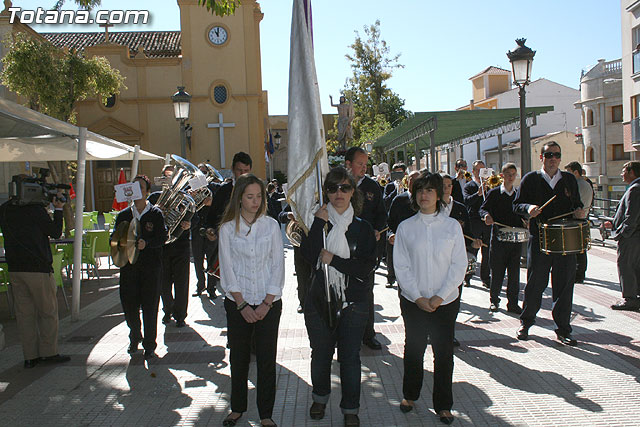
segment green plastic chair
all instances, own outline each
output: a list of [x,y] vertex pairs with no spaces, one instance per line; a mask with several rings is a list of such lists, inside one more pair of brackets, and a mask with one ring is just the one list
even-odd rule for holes
[[87,232],[87,236],[91,235],[92,237],[93,235],[97,236],[96,246],[95,250],[96,254],[96,260],[100,266],[100,257],[105,256],[109,257],[110,250],[110,246],[109,242],[110,232],[106,230],[91,230]]
[[108,212],[104,212],[103,214],[105,225],[107,224],[109,225],[109,229],[110,231],[113,227],[117,214],[118,213]]
[[6,295],[9,311],[11,318],[15,317],[14,316],[13,307],[13,299],[11,294],[11,290],[10,286],[8,269],[6,263],[2,263],[0,266],[0,293],[5,293]]
[[88,230],[92,230],[96,227],[94,225],[98,223],[96,222],[94,222],[92,216],[90,215],[83,215],[83,229]]
[[87,273],[87,279],[89,279],[89,266],[93,267],[93,272],[98,280],[98,284],[100,284],[100,278],[98,268],[99,263],[96,254],[96,244],[98,240],[98,235],[95,233],[87,233],[86,238],[86,245],[87,246],[83,245],[82,252],[82,264],[86,264],[87,266],[85,270]]
[[54,275],[56,286],[61,289],[67,310],[69,310],[69,306],[68,301],[64,287],[61,271],[62,271],[63,263],[64,251],[60,249],[53,253],[52,252],[53,260],[53,265]]

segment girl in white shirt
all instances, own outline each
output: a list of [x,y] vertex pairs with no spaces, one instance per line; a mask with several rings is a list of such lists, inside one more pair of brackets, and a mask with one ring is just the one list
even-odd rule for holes
[[280,227],[274,219],[266,215],[266,195],[264,183],[252,174],[244,174],[237,178],[229,204],[221,222],[219,237],[220,284],[225,294],[225,308],[227,316],[228,339],[230,351],[231,379],[231,412],[223,422],[223,426],[234,426],[247,408],[247,386],[252,336],[255,336],[257,371],[257,404],[262,426],[276,426],[271,418],[275,398],[276,382],[276,370],[275,366],[278,330],[282,304],[280,300],[284,283],[284,254]]
[[434,379],[433,398],[434,410],[444,424],[451,424],[454,418],[450,411],[453,403],[452,389],[454,328],[458,307],[455,302],[458,297],[458,287],[463,281],[467,265],[465,243],[461,227],[455,219],[449,217],[443,203],[443,178],[437,174],[427,173],[413,183],[412,204],[418,213],[400,224],[396,233],[393,256],[396,275],[401,294],[400,302],[405,328],[404,370],[403,383],[403,399],[399,408],[404,412],[411,411],[420,394],[423,380],[423,361],[427,343],[430,336],[434,354]]

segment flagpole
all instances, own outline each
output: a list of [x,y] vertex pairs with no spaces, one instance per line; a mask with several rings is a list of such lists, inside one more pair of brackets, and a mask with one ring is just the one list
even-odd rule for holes
[[[328,270],[328,265],[322,262],[324,276],[325,288],[329,313],[331,313],[332,309],[331,304],[331,296],[329,279]],[[319,201],[319,205],[322,206],[323,204],[322,177],[322,173],[320,164],[319,160],[316,165],[317,183]],[[327,238],[326,230],[323,228],[322,236],[323,240],[323,248],[326,248],[327,244],[326,240]],[[328,316],[329,324],[329,328],[333,329],[335,325],[333,325],[333,319],[331,315]]]

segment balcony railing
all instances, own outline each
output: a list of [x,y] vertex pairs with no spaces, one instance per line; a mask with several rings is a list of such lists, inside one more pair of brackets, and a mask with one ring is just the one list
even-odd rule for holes
[[633,74],[640,72],[640,50],[637,50],[633,52]]

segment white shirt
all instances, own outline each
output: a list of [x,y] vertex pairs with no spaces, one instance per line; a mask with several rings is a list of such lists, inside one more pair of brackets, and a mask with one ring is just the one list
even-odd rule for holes
[[146,201],[146,203],[145,207],[141,213],[139,213],[137,207],[136,209],[135,203],[131,205],[131,208],[133,216],[136,220],[140,221],[141,217],[145,214],[150,210],[152,205],[149,201]]
[[555,175],[552,177],[549,176],[544,169],[545,168],[541,168],[542,176],[552,189],[554,189],[555,185],[558,183],[562,176],[562,175],[559,169],[557,170]]
[[512,187],[511,191],[508,191],[504,185],[505,184],[501,184],[500,188],[501,192],[502,193],[506,193],[507,195],[512,196],[515,191],[515,187],[512,186]]
[[273,218],[263,215],[250,227],[240,218],[239,233],[235,231],[236,221],[225,222],[220,228],[219,244],[220,284],[227,298],[233,299],[232,292],[241,292],[245,301],[251,305],[258,305],[263,301],[267,294],[275,295],[274,301],[280,299],[284,283],[284,253],[280,227]]
[[577,178],[578,188],[581,202],[583,203],[583,209],[589,210],[592,204],[593,200],[593,190],[591,186],[585,179],[581,177],[582,178]]
[[452,303],[458,296],[458,287],[464,279],[468,263],[462,229],[458,221],[442,213],[428,215],[419,213],[404,221],[399,225],[394,244],[393,255],[394,267],[401,293],[405,298],[413,302],[420,297],[428,298],[437,295],[443,299],[442,305]]

